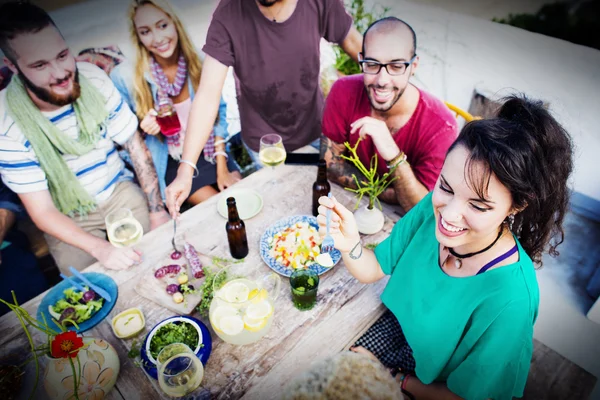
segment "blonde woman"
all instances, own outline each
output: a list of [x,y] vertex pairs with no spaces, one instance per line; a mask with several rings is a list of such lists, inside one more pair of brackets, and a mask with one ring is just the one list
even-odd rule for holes
[[[114,69],[110,76],[125,100],[136,113],[140,121],[140,128],[147,134],[146,143],[151,152],[159,180],[161,195],[165,198],[165,187],[176,178],[179,163],[189,163],[196,171],[197,176],[193,181],[193,186],[187,201],[192,205],[198,204],[217,193],[217,189],[222,190],[240,180],[241,176],[234,161],[230,159],[225,150],[225,138],[227,134],[226,105],[222,98],[219,107],[219,114],[207,145],[197,163],[192,163],[181,159],[186,126],[194,94],[194,88],[198,87],[202,70],[201,62],[199,56],[181,22],[167,0],[133,0],[130,6],[128,17],[131,35],[136,51],[135,65],[128,63],[121,64]],[[172,136],[164,136],[157,121],[157,108],[166,104],[171,106],[177,113],[181,129],[179,133]]]

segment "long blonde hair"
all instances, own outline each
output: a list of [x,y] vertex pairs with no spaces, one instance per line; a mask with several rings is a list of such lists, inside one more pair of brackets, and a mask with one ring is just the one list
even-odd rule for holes
[[195,91],[198,87],[202,71],[202,67],[200,59],[182,23],[175,13],[171,5],[168,0],[132,0],[129,10],[129,24],[131,37],[136,49],[136,59],[134,79],[134,98],[137,116],[140,120],[143,119],[150,109],[154,108],[154,100],[149,86],[145,78],[145,73],[150,70],[150,65],[149,60],[151,56],[149,52],[140,41],[135,25],[134,20],[135,15],[139,7],[146,5],[152,5],[166,14],[174,23],[178,36],[178,47],[184,57],[187,64],[188,76]]

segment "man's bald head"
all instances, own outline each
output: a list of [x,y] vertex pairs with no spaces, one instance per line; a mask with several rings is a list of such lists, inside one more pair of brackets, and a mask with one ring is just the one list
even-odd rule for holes
[[417,46],[416,35],[412,27],[401,19],[394,17],[385,17],[374,22],[368,27],[364,34],[362,51],[363,55],[367,53],[365,48],[368,38],[376,39],[376,36],[380,34],[388,34],[396,36],[400,43],[408,43],[412,42],[412,52],[411,57],[415,55]]

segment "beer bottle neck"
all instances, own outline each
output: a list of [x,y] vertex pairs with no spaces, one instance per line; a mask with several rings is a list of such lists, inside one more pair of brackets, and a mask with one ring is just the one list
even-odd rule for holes
[[235,206],[233,207],[228,208],[228,218],[229,222],[236,222],[240,220],[237,209]]

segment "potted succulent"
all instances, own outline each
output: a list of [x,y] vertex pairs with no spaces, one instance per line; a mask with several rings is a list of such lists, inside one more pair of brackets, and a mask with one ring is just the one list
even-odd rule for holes
[[[59,324],[57,320],[53,321],[61,328],[60,332],[50,328],[45,319],[41,322],[36,320],[24,309],[19,305],[13,291],[13,304],[0,298],[0,302],[9,307],[16,315],[28,339],[32,354],[28,361],[34,360],[35,366],[35,379],[29,398],[35,398],[40,374],[40,358],[46,357],[46,367],[44,375],[44,387],[50,399],[103,399],[106,394],[115,384],[120,367],[118,356],[114,348],[104,340],[84,337],[73,331],[65,330],[66,322],[78,327],[74,321],[66,319]],[[43,344],[38,346],[34,344],[29,328],[34,328],[46,336]],[[3,376],[2,379],[12,379],[12,376]],[[22,373],[18,367],[14,373]]]
[[[393,174],[396,167],[394,167],[380,177],[377,171],[378,162],[376,153],[372,156],[369,168],[367,169],[360,160],[356,152],[356,150],[361,140],[360,138],[353,147],[347,142],[343,143],[351,155],[340,155],[343,159],[350,162],[362,173],[364,177],[360,179],[354,173],[352,176],[357,188],[344,188],[354,193],[358,196],[354,214],[359,232],[366,234],[373,234],[378,232],[383,228],[384,222],[384,216],[381,210],[382,208],[378,196],[382,194],[396,178],[390,178]],[[370,199],[367,205],[359,209],[360,202],[365,194]],[[379,208],[374,208],[376,203]]]

